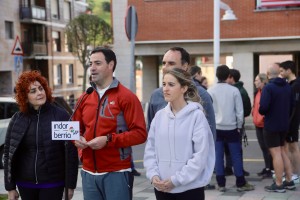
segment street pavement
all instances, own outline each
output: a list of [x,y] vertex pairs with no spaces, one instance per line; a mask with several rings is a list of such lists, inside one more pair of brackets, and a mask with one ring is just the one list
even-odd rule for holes
[[[300,184],[295,185],[297,186],[296,191],[291,191],[287,190],[286,193],[273,193],[264,191],[264,186],[272,184],[272,179],[262,179],[255,174],[260,171],[263,167],[263,161],[262,157],[256,138],[254,130],[247,130],[248,140],[249,145],[246,147],[244,147],[244,168],[250,172],[250,176],[246,177],[247,181],[251,184],[255,185],[255,190],[247,192],[237,192],[235,185],[235,176],[226,176],[227,180],[226,184],[227,192],[220,192],[217,190],[209,190],[205,191],[206,200],[300,200]],[[141,172],[141,176],[135,178],[134,183],[133,196],[133,200],[155,200],[155,197],[152,185],[151,185],[149,180],[146,179],[145,175],[145,171],[142,166],[143,144],[142,146],[133,147],[134,152],[135,164],[139,172]],[[77,187],[74,194],[73,200],[83,200],[81,177],[79,172]],[[6,192],[4,188],[4,177],[3,170],[0,170],[0,194],[5,194]],[[213,175],[211,183],[215,185],[216,181],[215,176]]]
[[[273,181],[270,179],[262,179],[255,174],[251,175],[246,179],[251,183],[255,185],[255,190],[247,192],[237,192],[235,185],[235,180],[234,176],[227,176],[227,185],[226,183],[227,191],[225,192],[220,192],[217,190],[206,190],[205,193],[206,200],[300,200],[300,187],[298,183],[297,187],[295,191],[288,191],[288,189],[286,193],[273,193],[264,191],[264,186],[268,185]],[[133,196],[133,200],[155,200],[155,197],[152,186],[145,176],[145,171],[146,170],[142,169],[137,170],[143,174],[139,177],[135,177],[134,183]],[[83,200],[82,188],[81,181],[81,177],[79,174],[78,178],[78,182],[77,187],[74,194],[73,200]],[[0,194],[5,194],[6,192],[4,188],[3,177],[3,170],[0,170]],[[215,178],[213,175],[212,183],[215,183]]]

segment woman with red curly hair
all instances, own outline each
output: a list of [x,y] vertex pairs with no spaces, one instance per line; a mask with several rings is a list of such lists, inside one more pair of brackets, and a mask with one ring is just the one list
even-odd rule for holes
[[[68,154],[68,174],[65,174],[65,142],[52,140],[51,125],[51,121],[69,121],[69,115],[65,110],[52,104],[53,99],[51,90],[48,86],[47,81],[38,71],[29,71],[21,74],[16,84],[16,98],[20,111],[13,116],[8,127],[4,149],[4,163],[5,187],[8,192],[8,199],[18,199],[20,194],[22,200],[61,200],[63,195],[64,187],[68,187],[68,196],[71,200],[77,182],[78,164],[78,160],[76,148],[71,142],[67,142]],[[65,175],[67,178],[65,183]]]

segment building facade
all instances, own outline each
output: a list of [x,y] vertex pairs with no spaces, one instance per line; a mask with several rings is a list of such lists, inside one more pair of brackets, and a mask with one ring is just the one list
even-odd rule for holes
[[14,56],[11,55],[13,48],[15,40],[15,35],[20,34],[19,11],[19,5],[11,3],[10,4],[8,0],[0,1],[0,17],[1,21],[0,26],[0,47],[1,45],[0,52],[0,96],[1,96],[13,93],[14,74],[13,76],[14,66]]
[[[137,11],[138,21],[138,31],[135,44],[135,55],[138,60],[142,62],[143,75],[142,80],[142,101],[145,102],[149,101],[152,90],[158,87],[161,78],[160,73],[160,69],[162,56],[167,49],[174,46],[179,46],[183,47],[191,54],[192,60],[191,65],[199,65],[204,73],[208,78],[212,85],[214,81],[213,54],[213,39],[214,1],[200,0],[134,0],[120,1],[113,0],[113,9],[114,47],[116,52],[119,56],[119,63],[124,64],[119,67],[119,74],[124,74],[128,69],[129,62],[127,56],[130,46],[124,30],[124,18],[126,11],[128,5],[134,5]],[[267,67],[274,62],[279,62],[289,59],[295,60],[299,67],[300,61],[300,1],[243,0],[223,0],[234,12],[238,19],[234,21],[220,21],[220,64],[226,64],[236,69],[240,70],[242,76],[241,80],[246,84],[244,85],[251,97],[254,90],[253,82],[256,75],[260,72],[266,72]],[[220,16],[224,15],[224,10],[220,10]]]
[[48,79],[49,85],[53,90],[54,95],[58,96],[62,96],[66,99],[71,101],[82,93],[82,79],[83,69],[77,57],[73,56],[71,52],[71,46],[67,44],[67,38],[63,32],[68,22],[76,16],[86,11],[87,4],[85,0],[19,0],[19,4],[15,4],[8,0],[1,1],[0,12],[5,23],[1,37],[1,46],[5,47],[0,50],[1,57],[0,64],[1,95],[13,95],[13,89],[19,73],[15,67],[15,56],[11,54],[16,36],[20,38],[23,53],[22,60],[22,71],[31,70],[38,70]]

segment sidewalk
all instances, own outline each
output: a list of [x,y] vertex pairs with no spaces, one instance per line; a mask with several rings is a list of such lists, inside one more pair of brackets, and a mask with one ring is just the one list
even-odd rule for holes
[[[272,193],[264,191],[264,187],[271,184],[272,179],[262,179],[255,174],[245,178],[251,183],[255,185],[255,190],[248,192],[237,192],[235,186],[235,176],[227,176],[227,185],[226,183],[227,191],[224,193],[222,193],[217,190],[209,190],[205,191],[206,200],[300,200],[300,184],[296,185],[297,187],[295,191],[291,191],[287,190],[286,193]],[[134,183],[133,194],[133,200],[155,200],[155,196],[153,190],[153,188],[149,180],[146,179],[145,174],[145,169],[139,169],[137,170],[143,174],[139,177],[135,177]],[[76,189],[73,200],[83,200],[81,182],[81,177],[79,176],[77,189]],[[213,176],[212,181],[213,184],[216,183],[215,176]]]
[[[209,190],[205,191],[206,200],[300,200],[300,184],[296,185],[297,187],[295,191],[289,191],[288,189],[286,193],[272,193],[264,191],[264,186],[268,185],[273,181],[270,179],[262,179],[254,174],[246,178],[250,183],[255,185],[255,190],[248,192],[237,192],[235,186],[235,177],[231,176],[227,177],[227,185],[226,183],[227,191],[222,193],[217,190]],[[155,200],[155,196],[153,190],[153,188],[149,181],[146,178],[144,169],[139,169],[137,170],[143,174],[139,177],[135,177],[133,193],[133,200]],[[74,194],[73,200],[83,200],[82,188],[81,181],[81,177],[79,174],[78,178],[78,182],[77,187]],[[4,177],[3,170],[0,170],[0,194],[5,194],[6,192],[4,188]],[[215,178],[213,175],[212,183],[215,183]]]

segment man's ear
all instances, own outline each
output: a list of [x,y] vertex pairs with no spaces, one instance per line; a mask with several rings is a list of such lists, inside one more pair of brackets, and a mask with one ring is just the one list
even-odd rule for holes
[[109,68],[113,70],[114,65],[114,61],[113,60],[108,63],[109,67]]

